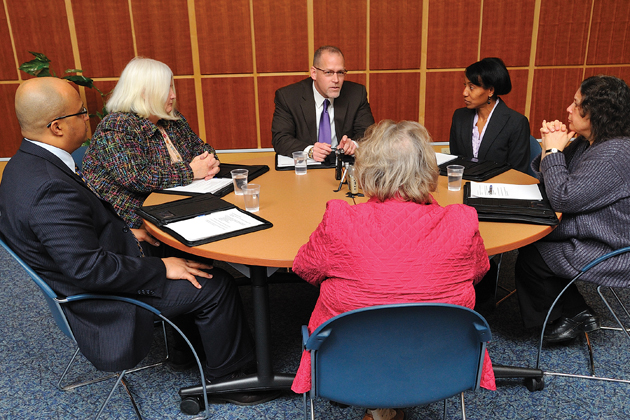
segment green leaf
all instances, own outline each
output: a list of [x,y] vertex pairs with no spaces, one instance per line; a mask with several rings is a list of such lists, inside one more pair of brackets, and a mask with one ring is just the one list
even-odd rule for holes
[[78,85],[83,86],[90,88],[94,88],[93,81],[93,80],[84,76],[80,75],[77,75],[73,76],[65,76],[62,78],[70,81]]
[[49,62],[45,62],[35,59],[24,63],[18,68],[21,70],[31,75],[40,77],[45,76],[50,76],[49,67]]
[[41,61],[44,62],[50,62],[50,59],[45,55],[46,54],[29,51],[29,53],[36,57],[35,60]]
[[68,73],[81,73],[84,71],[80,69],[68,69],[66,70],[65,71],[66,75]]

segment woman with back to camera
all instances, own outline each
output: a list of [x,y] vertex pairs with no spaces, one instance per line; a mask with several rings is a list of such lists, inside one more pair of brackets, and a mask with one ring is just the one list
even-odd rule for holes
[[[531,245],[520,249],[515,268],[517,290],[523,322],[526,327],[541,326],[553,301],[581,268],[594,259],[614,250],[630,246],[630,173],[627,168],[630,161],[630,89],[624,81],[615,77],[601,75],[587,78],[581,84],[568,108],[568,128],[558,120],[551,122],[544,121],[540,130],[542,137],[542,154],[532,162],[532,168],[538,171],[553,209],[564,214],[559,225],[547,236]],[[587,304],[574,283],[565,293],[556,306],[545,331],[544,340],[550,344],[572,340],[582,332],[589,332],[600,328],[600,319]],[[581,279],[611,286],[629,286],[630,255],[622,254],[601,263],[584,273]],[[570,141],[576,133],[577,139]]]
[[[310,334],[327,319],[348,311],[374,305],[416,302],[442,302],[473,308],[475,303],[474,283],[478,282],[488,270],[489,262],[478,228],[477,214],[473,208],[459,204],[441,207],[432,196],[437,187],[439,173],[429,134],[418,122],[385,120],[370,127],[356,152],[355,172],[364,193],[370,198],[368,202],[351,206],[344,200],[329,200],[322,221],[305,245],[301,247],[294,261],[293,270],[307,282],[320,287],[320,294],[308,326]],[[310,353],[304,352],[292,389],[296,394],[310,390]],[[405,416],[401,410],[370,409],[363,419],[401,419]],[[495,389],[494,376],[489,358],[486,352],[481,383],[484,388]]]
[[199,138],[176,108],[176,96],[172,70],[165,64],[148,58],[136,57],[127,64],[106,105],[109,114],[99,123],[83,161],[83,174],[102,197],[111,203],[119,215],[134,229],[139,229],[144,221],[135,213],[151,192],[189,184],[195,179],[210,179],[219,172],[219,162],[212,147]]
[[528,119],[521,114],[509,108],[498,96],[507,94],[513,89],[508,71],[501,59],[490,57],[466,67],[463,96],[465,107],[456,110],[453,115],[449,143],[451,154],[461,156],[510,164],[513,169],[526,172],[530,162],[530,129]]

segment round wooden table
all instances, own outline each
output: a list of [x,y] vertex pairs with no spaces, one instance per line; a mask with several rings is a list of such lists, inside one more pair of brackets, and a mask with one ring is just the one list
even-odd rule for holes
[[[307,175],[295,175],[294,171],[275,171],[273,157],[266,156],[240,162],[247,165],[266,164],[271,170],[251,182],[261,185],[259,216],[271,222],[272,228],[194,247],[187,247],[149,222],[145,222],[147,230],[162,242],[188,253],[231,263],[248,265],[252,286],[256,350],[258,365],[258,373],[242,378],[208,385],[208,393],[221,393],[239,391],[280,389],[289,390],[295,375],[273,372],[271,356],[267,267],[291,267],[299,248],[308,241],[310,235],[321,221],[328,200],[339,199],[352,203],[352,199],[347,197],[348,188],[345,184],[340,191],[335,192],[340,182],[334,179],[334,169],[309,169]],[[480,230],[488,254],[493,255],[512,250],[536,241],[551,232],[551,227],[527,224],[480,222]],[[456,192],[448,191],[446,177],[440,177],[438,188],[433,197],[443,206],[462,202],[463,190]],[[538,183],[536,179],[514,169],[491,179],[496,183],[529,184]],[[159,204],[186,196],[153,193],[146,201],[145,205]],[[180,396],[198,398],[202,393],[201,386],[180,389]],[[230,193],[223,199],[244,209],[244,198]],[[366,202],[367,198],[356,198],[356,202]]]

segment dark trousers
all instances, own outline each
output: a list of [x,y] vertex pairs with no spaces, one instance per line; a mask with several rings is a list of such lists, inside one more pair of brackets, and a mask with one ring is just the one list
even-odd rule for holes
[[[571,280],[557,276],[547,265],[535,246],[529,245],[520,249],[515,266],[515,281],[522,319],[526,328],[541,326],[553,302],[563,289]],[[554,321],[562,316],[571,317],[588,308],[586,303],[574,283],[572,284],[558,301],[548,321]]]
[[216,268],[208,272],[214,276],[210,279],[196,278],[203,287],[197,290],[188,280],[167,280],[161,299],[151,299],[149,303],[160,310],[162,314],[176,323],[188,337],[189,333],[194,337],[195,331],[187,321],[192,319],[199,334],[199,338],[206,356],[205,372],[210,380],[226,375],[237,370],[253,361],[255,357],[252,337],[244,315],[243,307],[238,290],[233,279],[227,272]]

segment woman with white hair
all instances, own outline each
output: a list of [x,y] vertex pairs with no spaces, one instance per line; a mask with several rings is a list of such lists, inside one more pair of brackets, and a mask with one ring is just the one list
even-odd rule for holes
[[140,228],[143,222],[136,212],[150,193],[172,187],[190,184],[195,179],[210,179],[219,172],[219,162],[214,150],[194,133],[185,119],[176,109],[176,96],[172,70],[165,64],[148,58],[136,57],[130,61],[124,70],[106,105],[109,114],[99,123],[83,161],[83,173],[89,182],[103,198],[110,202],[121,217],[134,229]]
[[[477,215],[473,208],[460,204],[441,207],[431,195],[437,188],[439,172],[428,131],[418,122],[385,120],[369,128],[356,152],[355,170],[359,183],[369,202],[350,206],[345,200],[329,200],[322,221],[307,243],[300,248],[293,264],[293,271],[308,282],[321,288],[320,293],[308,326],[310,333],[327,320],[344,312],[375,305],[416,302],[442,302],[473,308],[475,304],[475,285],[489,269],[489,262],[479,230]],[[305,352],[292,387],[293,392],[304,393],[310,389],[310,355]],[[401,410],[375,409],[365,413],[364,420],[400,420],[405,417]],[[483,388],[495,389],[494,373],[486,352],[481,382]]]

